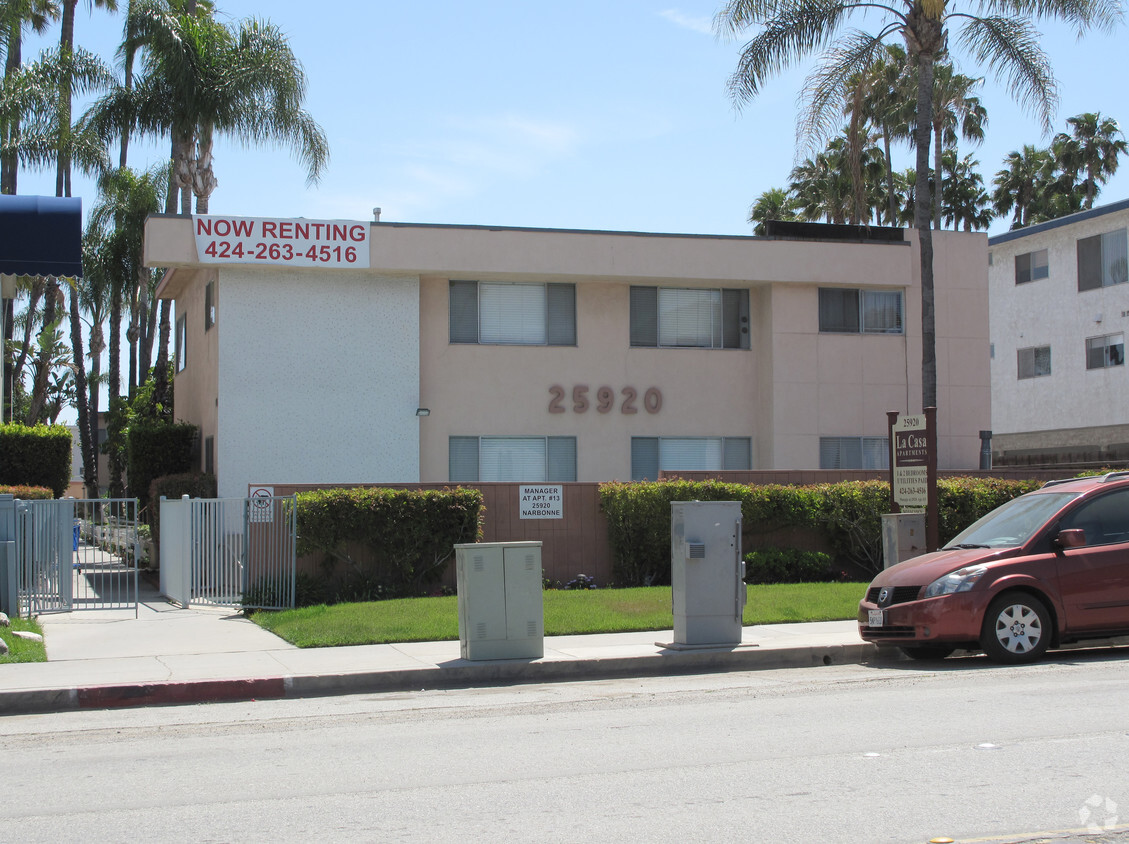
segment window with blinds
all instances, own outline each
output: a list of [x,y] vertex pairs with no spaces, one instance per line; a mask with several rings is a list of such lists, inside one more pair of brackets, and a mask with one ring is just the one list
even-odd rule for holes
[[1077,289],[1081,291],[1116,285],[1129,281],[1129,241],[1126,228],[1091,237],[1079,239],[1077,243],[1077,266],[1078,270]]
[[449,440],[449,482],[522,482],[526,483],[571,482],[576,480],[577,450],[575,437],[505,437],[451,436]]
[[634,286],[630,290],[630,345],[637,347],[696,348],[750,348],[748,290],[650,287]]
[[453,280],[449,282],[449,309],[450,343],[463,343],[507,345],[576,345],[576,329],[575,284],[512,283]]
[[660,472],[738,470],[751,470],[751,437],[632,437],[631,444],[632,480],[656,480]]
[[820,437],[820,469],[853,469],[884,470],[889,468],[890,453],[888,437]]
[[818,292],[819,328],[820,333],[846,333],[903,334],[903,297],[901,291],[855,289],[850,288],[820,288]]

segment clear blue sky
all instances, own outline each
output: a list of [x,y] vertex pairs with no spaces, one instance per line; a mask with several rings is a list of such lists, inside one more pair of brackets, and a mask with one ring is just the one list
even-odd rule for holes
[[[780,75],[760,98],[737,114],[724,90],[741,45],[717,40],[709,28],[718,0],[576,0],[570,3],[505,0],[409,2],[402,0],[353,0],[332,4],[277,0],[216,0],[224,18],[268,17],[287,34],[309,77],[308,109],[329,134],[332,159],[321,184],[307,189],[303,171],[286,151],[248,150],[222,139],[214,156],[219,184],[210,205],[218,213],[368,220],[379,205],[386,221],[731,234],[748,233],[747,208],[763,190],[784,185],[794,163],[796,102],[807,68]],[[1066,116],[1099,109],[1129,128],[1129,104],[1123,80],[1125,30],[1077,42],[1072,33],[1047,26],[1043,42],[1051,57],[1062,96],[1054,130],[1064,130]],[[988,183],[1008,152],[1026,143],[1047,144],[1038,124],[990,77],[981,95],[989,114],[988,139],[974,151]],[[76,18],[76,42],[110,58],[120,38],[122,18],[82,4]],[[133,167],[149,166],[167,157],[168,141],[130,151]],[[19,193],[54,193],[53,174],[20,174]],[[1109,202],[1129,197],[1128,161],[1098,200]],[[95,196],[91,183],[77,179],[75,192],[88,208]],[[900,169],[913,164],[909,149],[895,149]],[[977,76],[984,71],[956,57],[959,70]],[[42,43],[25,45],[25,59],[34,58]],[[1007,221],[993,225],[992,234],[1007,230]]]

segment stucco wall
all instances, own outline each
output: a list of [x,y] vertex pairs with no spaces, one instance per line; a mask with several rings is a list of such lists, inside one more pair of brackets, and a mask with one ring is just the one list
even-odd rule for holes
[[[991,339],[995,350],[991,365],[993,400],[992,429],[996,435],[1118,425],[1129,420],[1129,365],[1090,370],[1086,368],[1086,338],[1129,331],[1129,283],[1080,292],[1077,288],[1077,240],[1129,226],[1129,208],[1081,219],[1063,218],[1059,225],[1034,228],[1030,234],[992,244],[989,286],[992,304]],[[1051,375],[1019,380],[1017,349],[1050,345],[1051,349]],[[1015,285],[1015,256],[1042,249],[1048,250],[1048,277]],[[1051,445],[1062,437],[1040,438],[1042,444]]]
[[415,482],[419,473],[418,404],[419,362],[419,296],[417,280],[343,272],[225,267],[219,272],[222,295],[220,357],[217,455],[221,496],[245,496],[248,483],[300,481],[308,483],[357,482]]

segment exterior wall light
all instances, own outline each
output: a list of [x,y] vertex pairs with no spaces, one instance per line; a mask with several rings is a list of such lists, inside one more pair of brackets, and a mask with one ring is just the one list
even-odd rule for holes
[[415,414],[418,417],[425,417],[430,415],[430,409],[428,408],[421,407],[416,409]]

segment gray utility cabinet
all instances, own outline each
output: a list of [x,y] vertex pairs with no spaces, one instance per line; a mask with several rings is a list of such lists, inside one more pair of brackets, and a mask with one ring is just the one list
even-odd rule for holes
[[707,645],[740,644],[742,636],[742,616],[747,597],[744,581],[744,564],[741,551],[742,519],[740,502],[671,502],[672,530],[671,538],[674,634],[675,645]]
[[544,653],[541,541],[455,544],[461,657],[467,660],[542,658]]

